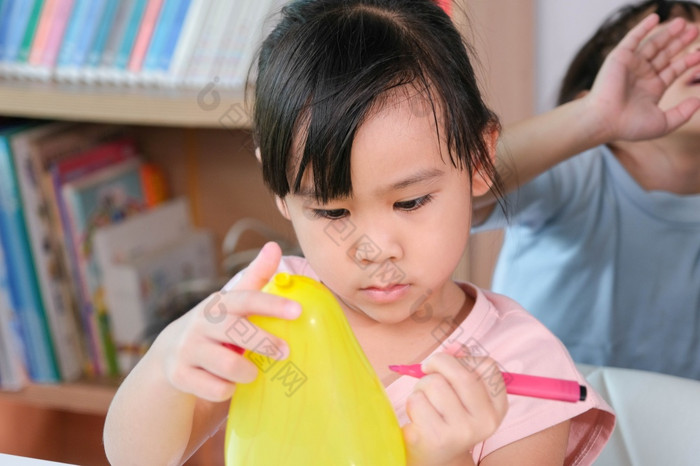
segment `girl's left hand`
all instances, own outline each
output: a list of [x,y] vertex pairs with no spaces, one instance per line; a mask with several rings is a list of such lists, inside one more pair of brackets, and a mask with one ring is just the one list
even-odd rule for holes
[[495,361],[489,358],[458,357],[445,353],[439,353],[434,355],[421,366],[426,375],[417,382],[413,392],[408,398],[406,408],[410,423],[403,427],[403,431],[409,465],[465,465],[472,464],[471,451],[475,445],[491,436],[496,430],[505,416],[508,405],[503,377]]

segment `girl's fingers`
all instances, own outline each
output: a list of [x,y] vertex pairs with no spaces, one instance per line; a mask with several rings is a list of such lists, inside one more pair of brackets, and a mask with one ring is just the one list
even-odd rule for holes
[[278,269],[282,254],[281,249],[277,243],[271,242],[267,242],[261,249],[257,256],[239,276],[238,280],[231,284],[231,289],[240,290],[261,290],[275,274]]
[[288,354],[287,346],[284,341],[252,324],[245,316],[250,315],[256,315],[273,317],[285,319],[293,319],[298,317],[301,311],[301,305],[294,301],[274,295],[254,291],[217,292],[209,297],[207,302],[201,306],[203,333],[210,339],[255,351],[266,349],[271,357],[282,358]]
[[191,384],[195,386],[189,391],[198,397],[213,402],[220,402],[228,400],[231,398],[235,389],[235,383],[230,382],[199,368],[191,368]]
[[416,426],[422,426],[427,432],[434,431],[437,426],[444,424],[444,419],[430,402],[424,392],[419,390],[414,390],[409,396],[406,403],[406,412],[409,419]]
[[212,342],[208,344],[204,344],[193,350],[196,354],[192,355],[195,367],[198,367],[228,382],[241,383],[249,383],[255,380],[258,374],[258,370],[254,363],[246,358],[215,342]]
[[469,406],[464,404],[464,400],[456,393],[456,391],[443,375],[435,373],[436,374],[428,374],[416,383],[414,391],[424,393],[425,397],[436,413],[443,419],[445,423],[453,427],[460,426],[464,428],[468,425],[470,415],[469,410]]
[[505,383],[496,363],[491,358],[475,357],[464,355],[460,358],[446,353],[438,353],[430,358],[424,365],[425,373],[439,372],[452,387],[465,409],[473,416],[478,418],[490,415],[495,405],[494,399],[505,393]]

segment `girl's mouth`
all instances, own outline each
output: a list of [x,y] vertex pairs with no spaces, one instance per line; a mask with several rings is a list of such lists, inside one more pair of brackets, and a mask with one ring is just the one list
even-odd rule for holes
[[410,285],[406,284],[391,284],[393,285],[381,286],[372,286],[361,289],[361,292],[367,296],[370,300],[384,304],[396,301],[404,296],[410,288]]

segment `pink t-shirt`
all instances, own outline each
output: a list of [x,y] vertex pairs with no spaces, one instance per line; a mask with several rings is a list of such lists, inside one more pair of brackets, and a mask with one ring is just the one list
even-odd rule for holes
[[[434,352],[442,351],[445,345],[461,344],[467,347],[473,356],[488,356],[498,363],[502,371],[575,380],[587,386],[587,400],[580,402],[572,403],[512,395],[508,395],[509,407],[505,418],[495,434],[485,441],[475,446],[472,454],[476,464],[491,452],[499,448],[569,419],[571,423],[565,465],[591,465],[608,440],[614,428],[615,418],[613,411],[601,397],[597,394],[578,371],[564,346],[552,333],[514,301],[504,296],[478,288],[470,284],[460,283],[464,291],[475,299],[475,304],[467,318],[456,328],[449,322],[436,328],[432,334],[444,344]],[[409,422],[405,410],[406,400],[418,380],[404,375],[387,387],[386,391],[401,425]],[[284,257],[278,271],[318,278],[305,259],[298,257]]]

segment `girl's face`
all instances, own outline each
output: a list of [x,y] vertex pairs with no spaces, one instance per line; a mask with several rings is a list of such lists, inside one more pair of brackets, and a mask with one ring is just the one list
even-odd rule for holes
[[[451,165],[443,137],[438,142],[432,111],[421,95],[408,96],[399,92],[379,110],[369,117],[357,132],[351,154],[353,196],[321,204],[314,199],[311,189],[312,183],[307,175],[302,183],[302,194],[291,194],[277,202],[282,214],[292,221],[301,247],[313,270],[347,307],[381,323],[399,323],[409,318],[412,312],[446,309],[453,310],[463,298],[450,278],[467,246],[471,216],[471,195],[485,194],[490,185],[477,174],[471,187],[467,172]],[[487,135],[492,146],[497,136],[497,130]]]

